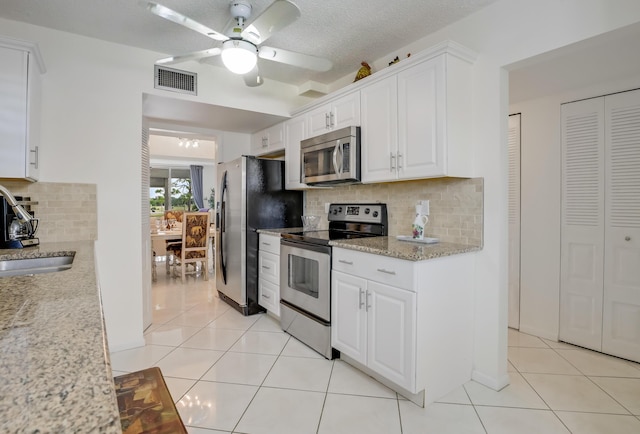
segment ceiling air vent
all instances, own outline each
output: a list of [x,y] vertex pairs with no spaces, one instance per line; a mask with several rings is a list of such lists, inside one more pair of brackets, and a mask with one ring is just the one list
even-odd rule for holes
[[155,65],[154,74],[154,86],[156,89],[160,89],[193,95],[197,95],[197,74],[195,73],[173,69],[157,65]]

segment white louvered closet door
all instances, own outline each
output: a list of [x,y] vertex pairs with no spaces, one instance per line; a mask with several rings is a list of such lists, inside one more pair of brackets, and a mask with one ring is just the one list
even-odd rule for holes
[[602,97],[562,105],[562,192],[561,247],[560,314],[560,340],[601,351],[602,335],[604,224],[604,102]]
[[604,305],[603,318],[603,352],[630,359],[640,362],[640,90],[606,96],[605,101],[606,124],[605,203]]
[[145,330],[151,325],[152,321],[151,267],[152,262],[155,258],[153,257],[150,236],[150,200],[149,196],[150,188],[150,160],[149,137],[149,130],[146,121],[143,120],[141,139],[141,211],[142,217],[141,221],[142,241],[142,280],[143,286],[142,290],[143,316],[143,330]]
[[515,329],[519,329],[520,321],[520,266],[521,212],[520,214],[521,204],[520,198],[521,190],[521,114],[509,115],[508,128],[508,151],[509,173],[508,198],[508,228],[509,250],[508,264],[509,269],[508,280],[508,326]]

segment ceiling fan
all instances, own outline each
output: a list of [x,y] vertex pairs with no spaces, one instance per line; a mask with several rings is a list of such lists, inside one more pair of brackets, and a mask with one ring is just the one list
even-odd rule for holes
[[158,60],[157,64],[173,64],[191,60],[202,60],[209,57],[220,55],[225,66],[232,72],[243,76],[246,85],[253,87],[260,85],[264,82],[257,65],[257,58],[273,61],[321,72],[331,69],[333,63],[326,59],[273,47],[269,47],[261,44],[274,34],[300,17],[300,10],[295,4],[287,0],[276,0],[251,22],[247,23],[253,7],[247,0],[232,0],[230,4],[230,13],[235,23],[227,34],[216,31],[163,5],[153,2],[147,2],[146,7],[152,13],[160,17],[181,25],[222,43],[222,47],[215,47],[205,50],[170,57]]

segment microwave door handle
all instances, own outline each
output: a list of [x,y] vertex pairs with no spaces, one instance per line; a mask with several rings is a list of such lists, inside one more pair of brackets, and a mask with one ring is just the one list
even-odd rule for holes
[[339,166],[340,170],[339,169],[340,175],[343,175],[344,173],[344,143],[339,143],[340,149],[340,157],[339,162],[340,162]]
[[338,139],[336,142],[336,145],[333,152],[333,165],[334,171],[336,175],[339,175],[340,172],[338,168],[337,158],[337,154],[340,147],[340,142]]

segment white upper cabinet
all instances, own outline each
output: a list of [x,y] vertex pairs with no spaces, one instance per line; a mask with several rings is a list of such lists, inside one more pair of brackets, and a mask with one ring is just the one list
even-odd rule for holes
[[308,132],[307,137],[313,137],[335,129],[352,126],[360,126],[360,93],[357,91],[346,95],[312,110],[306,115]]
[[284,135],[284,123],[280,123],[251,135],[251,154],[256,156],[265,155],[281,152],[285,150]]
[[472,177],[471,126],[470,100],[472,96],[471,65],[469,61],[448,52],[444,52],[398,71],[398,72],[361,89],[362,163],[362,181],[366,183],[448,176]]
[[285,146],[285,189],[304,189],[309,187],[301,182],[301,175],[300,142],[306,138],[307,125],[305,116],[303,115],[287,120],[284,124]]
[[44,68],[37,47],[32,44],[5,38],[0,38],[0,118],[5,121],[0,123],[0,178],[16,178],[34,181],[38,179],[39,171],[40,96],[40,75]]

